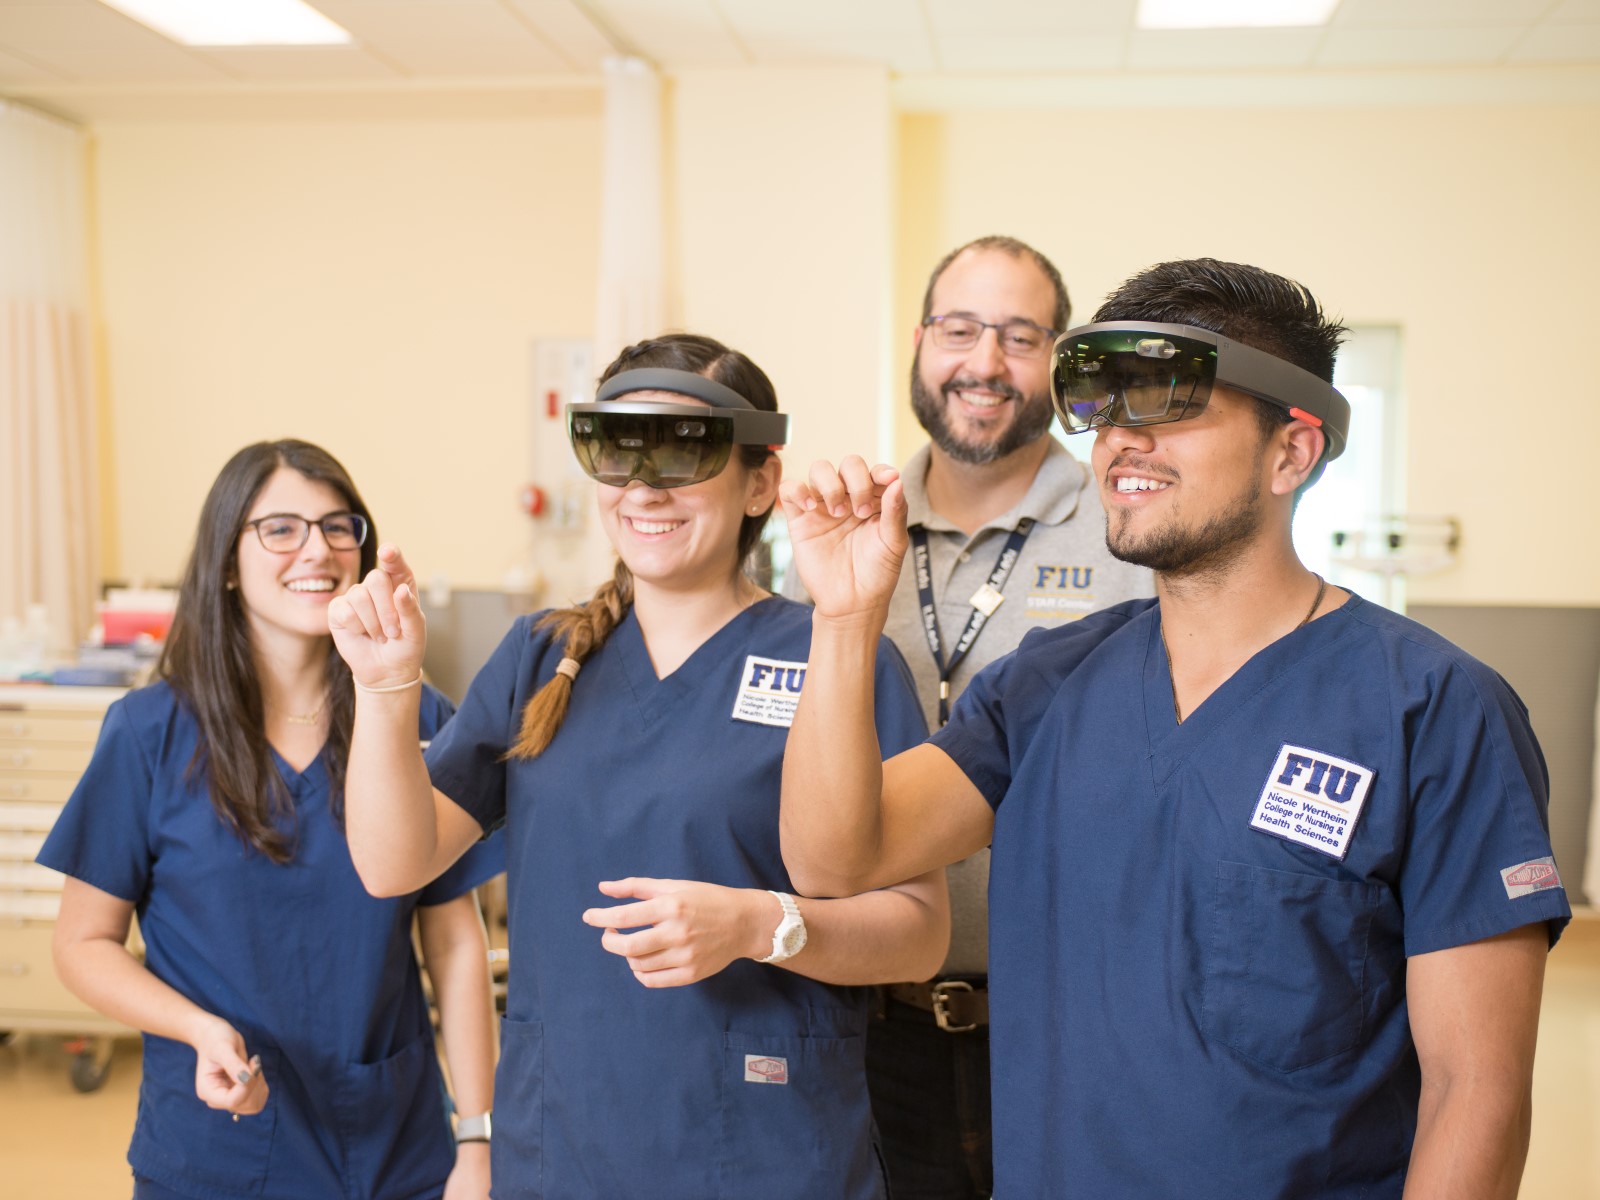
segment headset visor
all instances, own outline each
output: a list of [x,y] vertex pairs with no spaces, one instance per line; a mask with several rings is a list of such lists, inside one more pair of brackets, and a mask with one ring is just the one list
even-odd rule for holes
[[702,482],[717,475],[727,466],[734,444],[781,445],[787,433],[787,416],[766,411],[713,409],[703,405],[623,401],[568,405],[568,434],[576,457],[584,472],[600,483],[622,487],[635,478],[655,488],[672,488]]
[[727,465],[734,442],[734,422],[730,416],[713,416],[705,406],[638,403],[569,406],[569,436],[576,456],[585,473],[599,482],[620,487],[635,479],[657,488],[669,488],[702,482],[717,475]]
[[1214,385],[1230,386],[1283,408],[1292,416],[1325,430],[1327,460],[1343,451],[1349,418],[1349,404],[1329,383],[1282,359],[1196,327],[1139,322],[1103,322],[1068,331],[1055,341],[1050,382],[1055,409],[1068,433],[1080,433],[1106,425],[1129,427],[1173,422],[1197,416],[1206,408]]
[[[654,488],[672,488],[698,483],[714,477],[726,467],[734,445],[761,445],[776,450],[787,442],[789,418],[784,414],[755,408],[744,396],[705,376],[667,368],[641,368],[618,373],[602,384],[593,403],[567,405],[569,439],[583,471],[600,483],[621,487],[636,479]],[[630,398],[641,391],[696,398],[702,404],[659,402]]]

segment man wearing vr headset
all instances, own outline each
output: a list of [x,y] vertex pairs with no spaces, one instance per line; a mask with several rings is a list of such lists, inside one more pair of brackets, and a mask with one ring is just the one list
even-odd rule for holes
[[[1104,543],[1104,513],[1088,470],[1049,434],[1052,416],[1049,376],[1052,341],[1070,322],[1070,301],[1059,271],[1041,252],[1015,238],[988,235],[951,251],[934,268],[926,286],[910,379],[912,409],[931,439],[902,468],[912,546],[891,599],[886,630],[911,665],[930,729],[940,728],[965,685],[988,663],[1010,652],[1029,629],[1059,625],[1120,601],[1154,594],[1150,571],[1112,558]],[[950,868],[952,935],[950,954],[934,981],[888,986],[868,1036],[868,1067],[874,1107],[896,1200],[977,1200],[992,1191],[987,982],[987,850]],[[802,596],[793,571],[785,588]]]
[[879,765],[861,665],[884,616],[907,544],[904,493],[893,467],[821,463],[782,491],[798,568],[816,602],[807,688],[790,735],[782,818],[785,860],[797,886],[820,895],[846,894],[957,859],[992,841],[990,921],[997,1195],[1048,1196],[1514,1198],[1528,1146],[1532,1065],[1545,953],[1571,915],[1547,838],[1547,775],[1523,705],[1498,675],[1424,628],[1326,584],[1297,561],[1289,534],[1294,498],[1343,447],[1349,408],[1329,383],[1340,330],[1298,284],[1255,268],[1203,259],[1161,264],[1124,283],[1087,325],[1058,339],[1051,364],[1056,409],[1069,429],[1097,432],[1093,459],[1113,553],[1156,570],[1158,601],[1130,601],[1071,625],[1027,635],[1016,652],[980,673],[932,740]]

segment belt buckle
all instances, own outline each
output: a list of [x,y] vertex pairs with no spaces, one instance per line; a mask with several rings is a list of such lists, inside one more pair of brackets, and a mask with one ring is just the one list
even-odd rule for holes
[[967,1032],[978,1028],[977,1023],[965,1024],[952,1024],[947,1006],[951,992],[973,993],[974,989],[973,984],[960,980],[946,980],[934,984],[931,989],[933,1011],[938,1027],[947,1032]]

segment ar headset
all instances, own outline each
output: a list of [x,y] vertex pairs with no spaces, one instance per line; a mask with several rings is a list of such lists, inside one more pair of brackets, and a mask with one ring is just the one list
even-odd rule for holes
[[[602,484],[621,487],[636,479],[653,488],[673,488],[702,482],[716,476],[726,467],[734,445],[763,445],[776,452],[788,442],[789,416],[759,409],[735,391],[703,375],[674,369],[648,368],[622,371],[602,384],[594,402],[567,405],[569,439],[584,473]],[[669,392],[698,399],[711,406],[620,400],[625,395],[643,391]]]
[[1070,329],[1054,342],[1050,383],[1054,407],[1068,433],[1083,433],[1105,425],[1132,427],[1174,422],[1197,416],[1205,409],[1214,385],[1230,386],[1286,410],[1293,417],[1323,430],[1326,441],[1323,462],[1339,457],[1345,446],[1350,414],[1349,403],[1330,383],[1276,356],[1236,342],[1211,331],[1195,326],[1113,320]]

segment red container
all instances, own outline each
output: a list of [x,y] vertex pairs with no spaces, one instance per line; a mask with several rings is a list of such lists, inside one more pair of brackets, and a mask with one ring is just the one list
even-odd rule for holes
[[107,610],[101,611],[100,618],[104,634],[104,645],[126,645],[137,641],[142,634],[156,640],[164,640],[173,620],[173,611],[127,610]]

